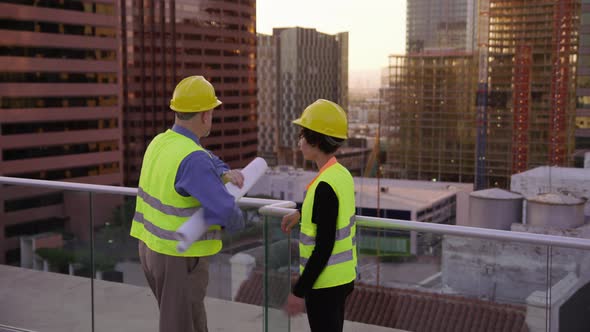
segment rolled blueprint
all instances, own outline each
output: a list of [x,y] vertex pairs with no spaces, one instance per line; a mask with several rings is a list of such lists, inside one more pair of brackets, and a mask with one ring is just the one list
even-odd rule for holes
[[[174,235],[175,239],[179,241],[177,245],[177,251],[181,253],[186,251],[194,242],[198,240],[206,233],[208,226],[205,221],[203,209],[199,209],[184,223],[178,228]],[[229,193],[234,196],[236,201],[245,195],[262,176],[265,172],[268,166],[265,160],[259,157],[257,157],[243,169],[241,171],[244,177],[244,183],[241,189],[230,182],[225,185]]]
[[244,178],[244,182],[242,188],[238,187],[229,181],[226,185],[228,192],[234,196],[236,201],[245,195],[252,187],[262,176],[265,172],[267,170],[268,166],[266,162],[263,158],[257,157],[245,167],[242,171]]
[[185,252],[194,242],[198,240],[204,235],[208,228],[208,226],[205,222],[203,209],[200,209],[192,215],[189,219],[180,226],[174,234],[174,236],[178,241],[177,247],[177,251],[181,253]]

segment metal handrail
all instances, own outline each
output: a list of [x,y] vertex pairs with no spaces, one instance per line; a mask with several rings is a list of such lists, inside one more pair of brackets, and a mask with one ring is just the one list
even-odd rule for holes
[[465,237],[471,237],[483,239],[505,241],[524,243],[536,245],[550,246],[590,250],[590,239],[577,238],[512,231],[491,229],[475,227],[453,225],[430,223],[382,218],[362,216],[356,216],[357,225],[374,228],[387,228],[399,230],[403,230],[424,232]]
[[[101,194],[114,194],[130,196],[137,196],[137,188],[118,186],[100,185],[79,183],[59,181],[41,180],[21,178],[0,176],[0,184],[49,188],[54,189],[96,193]],[[260,208],[265,206],[269,206],[285,208],[291,208],[296,207],[296,202],[270,199],[264,199],[247,197],[243,197],[237,201],[239,206],[245,208]]]
[[[446,235],[452,235],[464,237],[471,237],[483,239],[516,242],[538,245],[590,250],[590,239],[586,239],[552,235],[536,234],[530,233],[463,226],[441,224],[373,217],[358,215],[356,217],[357,225],[364,227],[375,228],[385,228],[395,230],[399,230],[425,232]],[[275,217],[281,217],[293,211],[293,209],[288,209],[281,207],[276,207],[271,205],[260,208],[260,213],[264,215]]]
[[13,332],[34,332],[36,331],[25,329],[3,324],[0,323],[0,331]]
[[10,177],[0,176],[0,184],[19,185],[24,186],[39,187],[55,189],[78,191],[107,194],[117,194],[129,196],[137,196],[137,188],[136,188],[102,185],[88,184],[69,182],[59,181],[41,180]]
[[[585,239],[568,237],[499,230],[462,226],[430,223],[372,217],[356,215],[356,219],[358,226],[374,228],[384,228],[400,230],[426,232],[447,235],[451,235],[484,239],[517,242],[538,245],[590,250],[590,239]],[[54,181],[26,179],[0,176],[0,184],[19,185],[99,193],[118,194],[133,196],[137,194],[137,188],[99,185]],[[281,217],[294,211],[295,203],[290,201],[244,197],[238,200],[239,207],[246,207],[259,208],[259,212],[263,215],[273,217]]]

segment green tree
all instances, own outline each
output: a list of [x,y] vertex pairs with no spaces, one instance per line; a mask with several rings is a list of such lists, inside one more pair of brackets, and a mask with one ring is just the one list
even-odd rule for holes
[[34,252],[41,258],[48,261],[49,265],[58,272],[63,273],[68,273],[68,264],[74,262],[75,259],[74,254],[68,251],[61,248],[39,248]]

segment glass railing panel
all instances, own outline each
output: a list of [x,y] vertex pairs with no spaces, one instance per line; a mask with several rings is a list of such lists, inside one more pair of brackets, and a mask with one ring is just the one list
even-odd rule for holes
[[[359,256],[359,279],[350,300],[355,306],[348,305],[346,319],[372,325],[377,325],[405,330],[459,330],[467,326],[479,330],[492,330],[497,328],[515,331],[521,328],[526,329],[531,320],[545,320],[548,314],[544,309],[548,298],[542,295],[562,272],[550,272],[548,262],[549,250],[547,246],[526,244],[507,241],[489,240],[411,231],[389,227],[379,227],[362,221],[358,223],[357,245]],[[428,314],[429,310],[441,310],[445,308],[445,319],[433,319],[440,315]],[[375,314],[375,305],[380,304],[379,315]]]
[[[347,302],[345,320],[366,324],[376,329],[391,328],[402,330],[492,330],[577,331],[588,325],[586,311],[590,277],[590,264],[588,251],[547,245],[526,244],[524,240],[496,240],[414,231],[386,222],[367,221],[359,216],[356,240],[359,256],[359,275],[355,290]],[[121,194],[102,194],[16,185],[3,185],[0,189],[2,230],[0,280],[0,329],[7,326],[36,331],[109,331],[113,330],[140,331],[157,328],[158,310],[139,263],[136,241],[128,235],[135,204],[134,197]],[[261,216],[256,208],[243,208],[246,228],[234,234],[223,233],[224,248],[220,253],[209,258],[209,282],[206,303],[210,329],[232,329],[239,325],[242,331],[287,331],[307,326],[304,320],[292,321],[281,311],[298,272],[297,227],[288,236],[280,231],[280,217]],[[531,238],[526,241],[540,241],[568,246],[569,242],[559,238]],[[575,242],[572,246],[583,247],[588,244]],[[508,238],[517,232],[506,232]]]
[[283,310],[287,298],[291,290],[291,281],[297,274],[298,270],[297,261],[294,256],[299,253],[296,245],[296,241],[291,241],[291,237],[294,233],[286,234],[281,231],[281,218],[271,217],[266,217],[264,231],[265,254],[264,267],[263,290],[263,303],[265,315],[264,328],[265,332],[275,331],[284,332],[290,331],[290,320]]
[[547,292],[539,292],[538,297],[547,299],[546,302],[552,304],[544,308],[539,306],[538,310],[544,310],[547,314],[547,321],[538,320],[534,322],[536,326],[543,324],[548,327],[548,331],[566,331],[579,332],[587,330],[590,325],[590,316],[588,313],[590,294],[590,250],[566,248],[552,246],[550,250],[549,263],[551,267],[551,289]]
[[0,234],[2,238],[0,242],[0,311],[0,329],[10,327],[34,331],[93,331],[92,298],[92,266],[90,258],[91,220],[91,193],[20,185],[0,185]]
[[143,272],[139,258],[138,249],[138,241],[129,235],[132,221],[135,210],[135,197],[115,194],[92,193],[92,212],[93,234],[91,255],[94,263],[95,276],[94,289],[95,331],[112,331],[116,330],[137,331],[157,329],[158,323],[158,309],[156,300],[151,291]]
[[[367,227],[357,227],[358,273],[358,281],[364,283],[379,286],[402,282],[413,282],[416,278],[415,269],[411,269],[408,273],[389,273],[388,269],[396,263],[410,263],[413,259],[411,252],[411,241],[412,233],[405,231],[400,231],[392,229]],[[425,274],[431,275],[433,271],[429,271]],[[413,264],[415,268],[418,264]],[[403,265],[408,267],[411,265]]]
[[224,231],[222,236],[223,248],[221,252],[209,258],[209,284],[207,293],[206,306],[208,317],[209,329],[220,329],[231,330],[240,325],[245,331],[258,331],[262,329],[263,323],[263,317],[260,305],[261,295],[260,285],[261,277],[255,273],[262,267],[264,259],[264,249],[263,236],[264,220],[258,213],[256,208],[242,208],[245,225],[244,229],[231,233]]
[[[114,331],[123,323],[126,331],[142,331],[158,328],[158,311],[157,302],[146,280],[138,255],[138,241],[129,235],[131,222],[135,209],[135,198],[103,194],[94,194],[94,201],[97,207],[94,211],[95,235],[94,242],[97,276],[104,280],[95,282],[95,303],[97,331]],[[208,329],[232,330],[237,326],[241,326],[244,331],[260,331],[263,325],[262,304],[262,273],[256,273],[264,268],[265,251],[263,238],[264,230],[264,220],[254,208],[243,208],[245,228],[234,233],[222,232],[223,248],[215,255],[200,259],[199,266],[207,265],[209,275],[205,300]],[[101,287],[120,290],[111,295],[101,294]]]
[[255,208],[244,208],[242,211],[244,218],[245,228],[234,233],[222,232],[223,249],[216,255],[209,257],[209,271],[210,275],[207,296],[214,298],[230,301],[235,301],[242,284],[257,265],[261,265],[262,259],[264,253],[263,236],[263,228],[264,224],[263,219]]

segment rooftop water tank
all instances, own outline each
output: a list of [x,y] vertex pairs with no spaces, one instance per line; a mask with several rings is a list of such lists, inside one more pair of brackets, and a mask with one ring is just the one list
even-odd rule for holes
[[472,192],[469,197],[469,220],[471,226],[484,228],[504,230],[510,230],[511,223],[522,223],[522,210],[523,196],[517,193],[495,188]]
[[584,225],[584,206],[586,199],[558,193],[546,193],[527,199],[526,216],[526,221],[528,225],[553,228],[566,229],[571,229]]

